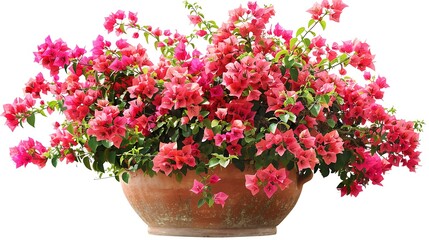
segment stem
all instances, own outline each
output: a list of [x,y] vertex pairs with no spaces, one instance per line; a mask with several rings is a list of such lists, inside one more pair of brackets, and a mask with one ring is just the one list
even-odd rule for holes
[[315,74],[333,69],[338,66],[341,65],[350,59],[350,56],[347,57],[347,58],[340,62],[336,63],[331,66],[328,67],[328,68],[316,71]]
[[[199,15],[202,19],[202,23],[206,28],[209,33],[209,35],[213,35],[213,32],[212,32],[210,27],[202,16],[202,15],[193,4],[190,4],[188,3],[190,5],[191,11],[191,12],[193,11],[198,14],[198,17]],[[187,3],[187,1],[185,2]]]
[[304,38],[305,40],[306,35],[318,24],[321,22],[326,15],[328,15],[328,12],[325,12],[321,18],[315,22],[313,24],[308,30],[307,29],[304,35],[303,34],[300,40],[294,47],[291,52],[292,52],[292,55],[296,49],[296,47],[300,45],[303,41]]

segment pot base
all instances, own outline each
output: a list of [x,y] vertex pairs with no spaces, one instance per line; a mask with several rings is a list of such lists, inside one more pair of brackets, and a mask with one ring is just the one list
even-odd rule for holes
[[221,168],[214,169],[212,174],[218,175],[222,180],[211,186],[214,193],[222,191],[229,195],[225,206],[215,205],[210,207],[206,204],[198,208],[199,199],[203,196],[191,193],[194,180],[202,178],[193,171],[189,171],[179,183],[174,177],[158,174],[152,177],[145,175],[142,171],[132,172],[128,183],[121,182],[126,197],[135,211],[148,226],[148,233],[154,235],[197,237],[236,237],[274,235],[278,232],[276,228],[293,209],[298,200],[304,183],[311,179],[311,175],[299,175],[297,171],[290,171],[288,177],[291,181],[288,187],[282,191],[278,191],[269,199],[264,192],[254,195],[245,187],[245,174],[255,174],[256,170],[249,166],[242,171],[235,167]]
[[178,236],[195,237],[232,237],[255,236],[260,236],[275,235],[277,231],[276,227],[257,228],[253,228],[249,229],[243,228],[232,229],[230,228],[224,229],[196,228],[184,228],[152,227],[148,227],[148,233],[154,235]]

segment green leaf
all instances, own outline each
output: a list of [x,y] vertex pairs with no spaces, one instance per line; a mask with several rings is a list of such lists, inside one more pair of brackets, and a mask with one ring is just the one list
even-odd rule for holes
[[318,68],[323,69],[325,68],[325,64],[329,62],[330,61],[326,58],[325,58],[321,60],[317,65]]
[[107,151],[107,158],[109,163],[114,164],[115,164],[116,158],[116,151]]
[[324,96],[323,94],[320,98],[320,102],[323,104],[328,104],[330,101],[330,96],[326,94]]
[[95,160],[92,162],[92,169],[95,171],[100,171],[98,165],[99,167],[99,161]]
[[212,168],[218,165],[219,163],[219,159],[215,157],[214,157],[210,159],[209,162],[209,168]]
[[281,56],[287,54],[288,51],[285,49],[280,51],[276,54],[276,55],[273,61],[274,62],[278,62]]
[[106,172],[105,171],[104,166],[104,161],[97,161],[93,163],[97,163],[97,171],[101,172],[102,173]]
[[198,208],[202,207],[205,203],[205,199],[203,198],[199,200],[198,203]]
[[245,169],[245,163],[243,159],[236,158],[238,159],[233,159],[232,162],[234,165],[236,167],[242,171],[246,170]]
[[192,125],[191,126],[191,130],[193,135],[196,135],[199,131],[199,127],[196,123]]
[[290,49],[294,49],[293,48],[297,42],[299,40],[296,38],[291,38],[290,41],[289,45]]
[[58,158],[57,157],[53,157],[55,158],[52,158],[51,162],[53,166],[53,167],[57,167],[58,162]]
[[207,117],[210,113],[210,111],[201,111],[200,114],[203,118]]
[[214,205],[214,201],[213,197],[209,197],[211,198],[207,198],[207,202],[209,207],[212,207]]
[[290,112],[288,112],[289,117],[289,121],[293,122],[294,124],[296,121],[296,115],[294,113]]
[[347,54],[345,53],[342,54],[338,57],[341,63],[342,62],[343,62],[349,58]]
[[84,165],[87,169],[92,170],[90,161],[89,157],[84,157],[83,160]]
[[213,144],[207,144],[203,143],[200,145],[200,149],[201,153],[206,154],[204,155],[209,155],[213,150]]
[[176,142],[179,136],[179,131],[180,133],[179,129],[176,129],[171,137],[171,141]]
[[149,33],[148,32],[144,32],[144,36],[147,44],[148,42],[149,44]]
[[269,128],[268,128],[271,133],[275,133],[275,132],[277,128],[277,123],[273,123],[269,125]]
[[222,129],[222,126],[220,125],[218,125],[212,129],[215,134],[217,133],[221,133]]
[[176,181],[180,183],[181,182],[183,178],[183,174],[179,173],[177,173],[176,176]]
[[102,142],[101,140],[102,145],[107,148],[111,148],[113,146],[113,142],[107,140],[103,140]]
[[339,105],[343,105],[344,103],[344,99],[342,97],[338,96],[336,97],[336,101]]
[[298,80],[299,73],[297,68],[293,67],[294,68],[290,68],[290,75],[293,80],[296,81]]
[[182,136],[186,138],[192,135],[192,131],[187,125],[183,125],[181,126],[186,126],[182,131]]
[[260,155],[256,157],[258,158],[255,158],[255,169],[259,169],[263,167],[264,167],[263,160],[264,160],[264,156],[267,154],[264,152]]
[[286,123],[287,123],[289,119],[289,115],[287,114],[281,114],[279,117],[281,121],[285,122]]
[[281,67],[280,65],[280,68],[282,76],[284,76],[286,72],[286,68],[282,65]]
[[120,30],[124,33],[126,33],[125,29],[125,25],[124,24],[120,24]]
[[210,119],[206,118],[205,118],[202,123],[203,123],[203,126],[207,128],[210,128],[211,127],[211,123]]
[[219,164],[224,168],[225,168],[229,165],[230,161],[230,159],[224,158],[223,158],[219,160]]
[[293,67],[295,61],[295,57],[294,56],[290,56],[286,55],[283,59],[284,66],[288,69],[291,69],[289,68]]
[[300,27],[296,32],[296,37],[300,36],[305,30],[305,27]]
[[126,183],[128,183],[130,175],[128,172],[123,172],[121,176],[122,180]]
[[315,20],[314,19],[310,19],[308,23],[308,27],[310,28],[315,22]]
[[[73,62],[72,67],[74,72],[76,72],[77,68],[77,62]],[[66,68],[65,67],[65,69],[66,69]]]
[[35,127],[35,113],[33,113],[26,119],[30,126],[31,125],[33,127]]
[[196,171],[197,176],[198,175],[202,173],[206,173],[206,168],[204,163],[200,163],[202,164],[198,164],[195,171]]
[[214,128],[214,127],[218,126],[219,122],[217,119],[213,119],[211,123],[211,127]]
[[47,117],[47,116],[45,112],[41,110],[42,111],[38,111],[38,113],[45,117]]
[[304,41],[303,42],[307,48],[311,45],[311,40],[307,38],[306,38],[302,40]]
[[336,124],[336,122],[332,119],[327,119],[327,123],[330,128],[334,128]]
[[285,101],[284,100],[284,105],[285,107],[291,104],[295,104],[296,102],[295,98],[291,97],[287,97]]
[[47,104],[49,108],[54,109],[58,106],[58,105],[57,101],[49,101]]
[[327,29],[326,28],[326,21],[324,20],[322,20],[319,22],[323,30]]
[[330,172],[329,167],[325,164],[321,164],[319,165],[320,169],[320,172],[323,177],[327,177],[328,176]]
[[339,154],[337,154],[337,160],[334,166],[334,170],[339,171],[337,170],[343,169],[346,165],[347,164],[353,160],[353,155],[351,150],[344,150],[343,153]]
[[95,137],[93,137],[91,136],[88,141],[88,145],[90,148],[92,152],[96,152],[96,150],[99,144]]
[[[291,160],[288,160],[287,169],[289,170],[293,170],[291,169],[295,168],[295,162]],[[293,154],[288,151],[287,154],[288,152],[291,156]],[[286,159],[288,159],[287,157]]]
[[304,99],[305,98],[308,104],[310,104],[314,102],[314,100],[313,96],[308,90],[307,88],[306,91],[305,89],[302,95]]
[[378,147],[376,146],[371,146],[371,151],[370,149],[371,155],[373,155],[378,151]]
[[313,116],[316,117],[317,117],[320,111],[321,107],[321,105],[317,103],[318,104],[314,104],[311,108],[310,111]]

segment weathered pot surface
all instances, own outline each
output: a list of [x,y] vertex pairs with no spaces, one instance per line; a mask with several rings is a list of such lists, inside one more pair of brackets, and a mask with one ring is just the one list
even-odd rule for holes
[[250,168],[242,172],[238,168],[231,167],[215,169],[216,173],[222,180],[212,186],[213,193],[223,191],[229,196],[223,209],[219,204],[209,208],[206,204],[199,208],[197,203],[201,196],[190,192],[194,179],[201,179],[193,171],[189,171],[180,183],[173,177],[160,174],[153,177],[145,175],[141,172],[132,172],[128,184],[123,182],[121,184],[126,197],[135,211],[148,226],[148,233],[158,235],[208,237],[254,236],[271,235],[276,234],[276,228],[292,210],[297,202],[301,192],[303,184],[312,178],[312,175],[304,176],[299,176],[297,172],[291,171],[288,176],[293,182],[283,191],[277,191],[269,200],[262,190],[253,197],[249,190],[245,188],[245,174],[252,174],[256,172]]

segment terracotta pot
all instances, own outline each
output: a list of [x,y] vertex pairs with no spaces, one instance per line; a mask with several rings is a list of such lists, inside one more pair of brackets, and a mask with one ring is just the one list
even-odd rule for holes
[[276,234],[276,228],[293,209],[299,197],[304,183],[311,179],[313,175],[305,176],[298,176],[298,173],[291,171],[289,177],[293,182],[283,191],[278,190],[269,200],[262,190],[254,196],[245,187],[245,181],[244,174],[254,174],[255,170],[247,169],[243,172],[230,165],[227,169],[220,168],[215,171],[222,180],[213,185],[213,193],[222,191],[229,195],[224,208],[216,204],[210,208],[206,204],[198,209],[197,203],[200,196],[190,192],[194,179],[200,180],[193,170],[189,172],[180,183],[175,178],[159,174],[151,178],[141,172],[131,173],[128,184],[122,182],[121,184],[126,197],[135,211],[148,226],[148,233],[158,235],[208,237],[254,236],[271,235]]

